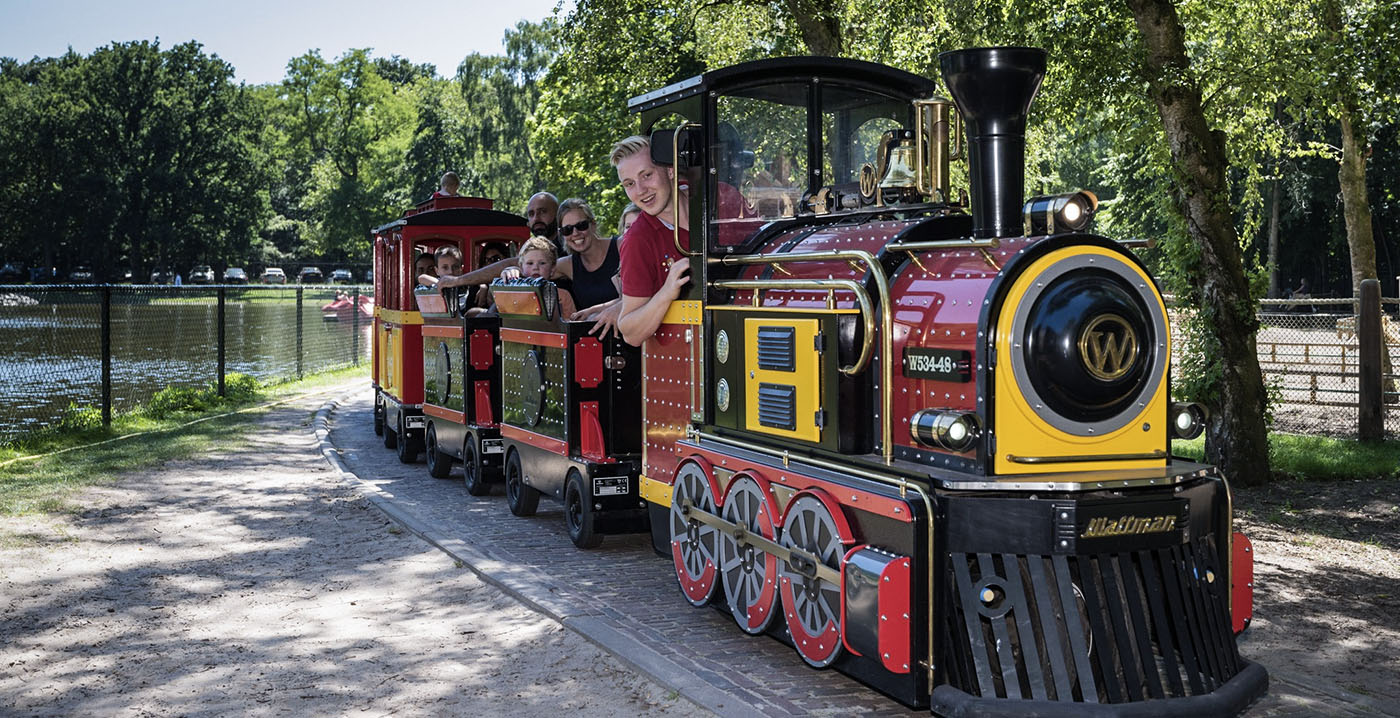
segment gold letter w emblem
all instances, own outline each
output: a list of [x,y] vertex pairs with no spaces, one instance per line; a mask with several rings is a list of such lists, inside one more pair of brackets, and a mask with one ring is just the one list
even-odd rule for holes
[[1091,320],[1082,332],[1078,343],[1082,362],[1095,377],[1107,381],[1118,379],[1128,372],[1134,364],[1138,350],[1138,345],[1135,333],[1127,321],[1114,314],[1103,314]]

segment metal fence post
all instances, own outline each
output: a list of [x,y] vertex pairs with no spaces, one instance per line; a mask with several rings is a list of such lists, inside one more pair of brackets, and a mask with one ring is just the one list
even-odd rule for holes
[[352,339],[351,343],[352,357],[352,366],[359,367],[359,328],[360,324],[358,308],[359,308],[360,292],[357,284],[353,291],[351,311],[352,321]]
[[1359,349],[1359,362],[1358,435],[1361,440],[1380,440],[1384,433],[1381,387],[1382,373],[1381,353],[1382,349],[1380,314],[1380,285],[1378,280],[1368,279],[1360,282],[1360,305],[1357,326]]
[[112,418],[111,382],[111,286],[104,284],[101,289],[101,326],[100,335],[102,400],[101,401],[102,421],[104,426],[110,427]]
[[297,373],[298,379],[302,379],[304,370],[303,361],[303,288],[299,285],[296,290],[296,351]]
[[218,396],[225,397],[226,349],[226,289],[223,285],[218,288],[217,303],[217,350]]

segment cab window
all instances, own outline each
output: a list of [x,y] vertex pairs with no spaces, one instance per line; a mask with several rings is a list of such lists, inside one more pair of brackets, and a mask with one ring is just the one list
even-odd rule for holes
[[861,165],[867,163],[878,165],[877,149],[881,138],[886,131],[913,127],[910,102],[864,89],[837,85],[826,85],[821,88],[820,102],[823,139],[822,156],[824,182],[852,192],[858,182]]
[[790,82],[746,88],[716,99],[716,122],[709,165],[715,169],[716,190],[711,219],[717,226],[716,239],[720,245],[740,245],[768,221],[797,215],[803,194],[808,190],[807,113],[810,92],[808,83]]

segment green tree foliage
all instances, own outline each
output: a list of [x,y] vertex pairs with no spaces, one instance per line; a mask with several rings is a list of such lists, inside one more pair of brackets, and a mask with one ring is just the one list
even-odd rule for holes
[[231,66],[191,42],[162,51],[156,42],[113,43],[84,58],[71,52],[60,58],[0,64],[0,226],[0,246],[5,254],[39,266],[70,268],[79,264],[91,264],[100,278],[111,279],[122,266],[138,273],[155,263],[183,266],[246,254],[265,212],[265,195],[250,190],[263,184],[265,158],[257,143],[261,118],[248,90],[233,83]]
[[309,168],[300,188],[297,206],[304,229],[295,251],[334,260],[363,259],[369,255],[368,230],[398,214],[409,202],[408,183],[402,166],[412,138],[417,83],[396,85],[379,74],[380,65],[371,58],[367,48],[349,51],[331,63],[314,50],[292,60],[281,86],[281,101],[276,118],[288,141],[288,162]]

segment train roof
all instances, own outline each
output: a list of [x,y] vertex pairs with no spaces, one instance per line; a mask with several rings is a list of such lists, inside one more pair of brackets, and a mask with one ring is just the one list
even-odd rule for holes
[[452,208],[416,212],[374,228],[373,233],[377,235],[406,226],[479,226],[502,227],[524,227],[528,224],[524,217],[510,213],[492,209],[456,207]]
[[758,60],[715,69],[632,98],[627,102],[630,111],[639,112],[709,91],[724,91],[732,87],[789,79],[815,78],[886,87],[908,97],[925,97],[934,94],[938,84],[932,79],[884,65],[852,59],[816,56],[795,56]]

